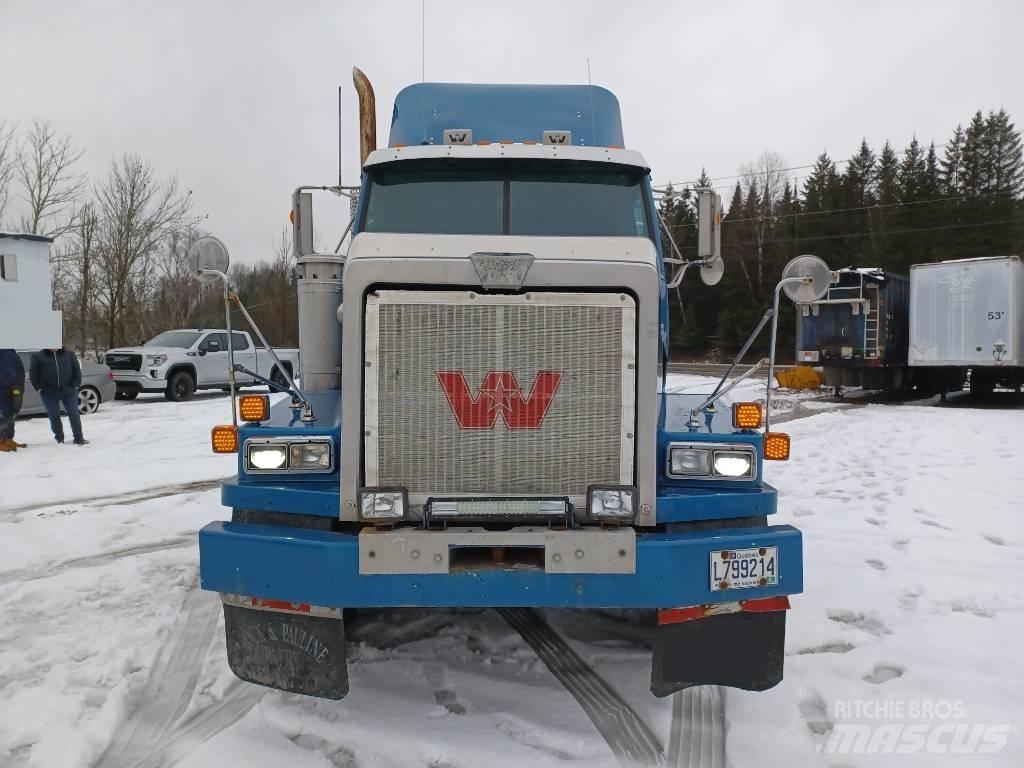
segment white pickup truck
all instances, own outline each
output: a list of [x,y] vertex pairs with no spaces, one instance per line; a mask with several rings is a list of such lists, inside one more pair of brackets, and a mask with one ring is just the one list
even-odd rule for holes
[[[134,399],[141,392],[162,392],[168,400],[177,402],[190,400],[197,389],[229,389],[228,335],[225,329],[180,329],[165,331],[141,346],[114,349],[107,352],[104,361],[113,373],[118,399]],[[266,348],[256,348],[248,332],[232,331],[235,363],[285,387],[286,379]],[[275,348],[275,352],[289,375],[297,375],[299,368],[299,350]],[[260,385],[258,381],[248,374],[237,372],[236,386]]]

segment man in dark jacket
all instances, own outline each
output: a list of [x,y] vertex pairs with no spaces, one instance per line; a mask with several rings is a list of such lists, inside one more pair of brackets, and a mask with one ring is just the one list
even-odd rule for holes
[[0,349],[0,452],[12,452],[26,444],[14,442],[15,421],[22,404],[25,370],[20,357],[14,349]]
[[74,352],[63,348],[57,349],[44,349],[34,354],[30,362],[29,378],[34,387],[38,390],[49,417],[52,432],[58,444],[64,443],[64,433],[60,415],[60,407],[63,406],[68,416],[76,446],[89,443],[83,437],[77,397],[78,389],[81,383],[81,368]]

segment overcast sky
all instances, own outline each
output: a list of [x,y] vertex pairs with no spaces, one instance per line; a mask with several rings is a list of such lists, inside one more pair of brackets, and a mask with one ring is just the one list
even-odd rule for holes
[[[177,175],[183,187],[193,190],[196,210],[209,215],[205,227],[226,241],[235,260],[265,259],[288,214],[291,189],[300,184],[335,184],[337,177],[337,86],[344,86],[344,176],[347,184],[357,181],[356,101],[349,74],[354,64],[366,71],[376,89],[380,142],[386,142],[393,96],[403,86],[421,79],[421,32],[426,32],[425,75],[430,82],[586,83],[589,56],[593,82],[614,91],[621,103],[627,147],[644,153],[656,183],[693,179],[704,166],[712,177],[730,176],[765,149],[777,151],[790,167],[811,163],[824,148],[837,160],[851,156],[863,135],[877,151],[887,138],[900,150],[915,132],[921,141],[943,143],[958,122],[967,122],[974,110],[1005,107],[1019,126],[1024,123],[1024,1],[673,2],[536,0],[497,3],[426,0],[426,29],[421,29],[421,0],[345,2],[225,2],[201,0],[95,2],[0,0],[0,117],[22,125],[43,117],[87,151],[80,170],[100,179],[112,157],[129,151],[149,160],[161,176]],[[335,243],[347,219],[347,204],[327,197],[317,201],[316,218],[323,245]]]

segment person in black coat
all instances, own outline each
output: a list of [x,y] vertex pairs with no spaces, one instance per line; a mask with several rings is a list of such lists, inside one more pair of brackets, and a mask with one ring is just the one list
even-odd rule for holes
[[29,377],[34,387],[38,390],[49,417],[51,429],[57,443],[61,445],[64,441],[64,434],[59,408],[63,405],[71,426],[75,445],[84,445],[88,443],[83,436],[80,416],[78,409],[78,389],[81,383],[81,368],[74,352],[63,348],[57,349],[44,349],[34,354],[30,362]]
[[25,378],[25,370],[20,357],[14,349],[0,349],[0,452],[10,452],[26,445],[14,441],[16,417],[21,408]]

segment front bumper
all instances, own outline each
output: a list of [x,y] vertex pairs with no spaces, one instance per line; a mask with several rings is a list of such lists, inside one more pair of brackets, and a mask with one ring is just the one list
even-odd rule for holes
[[144,368],[139,372],[128,370],[112,370],[113,379],[118,391],[151,391],[156,392],[163,391],[167,384],[162,369]]
[[[549,572],[545,569],[482,568],[440,573],[361,574],[359,536],[339,532],[217,521],[200,530],[201,586],[212,591],[330,607],[498,607],[665,608],[797,594],[803,590],[801,531],[786,525],[670,533],[636,533],[634,573],[577,573]],[[777,546],[779,555],[779,584],[716,592],[710,590],[709,560],[711,551]]]

